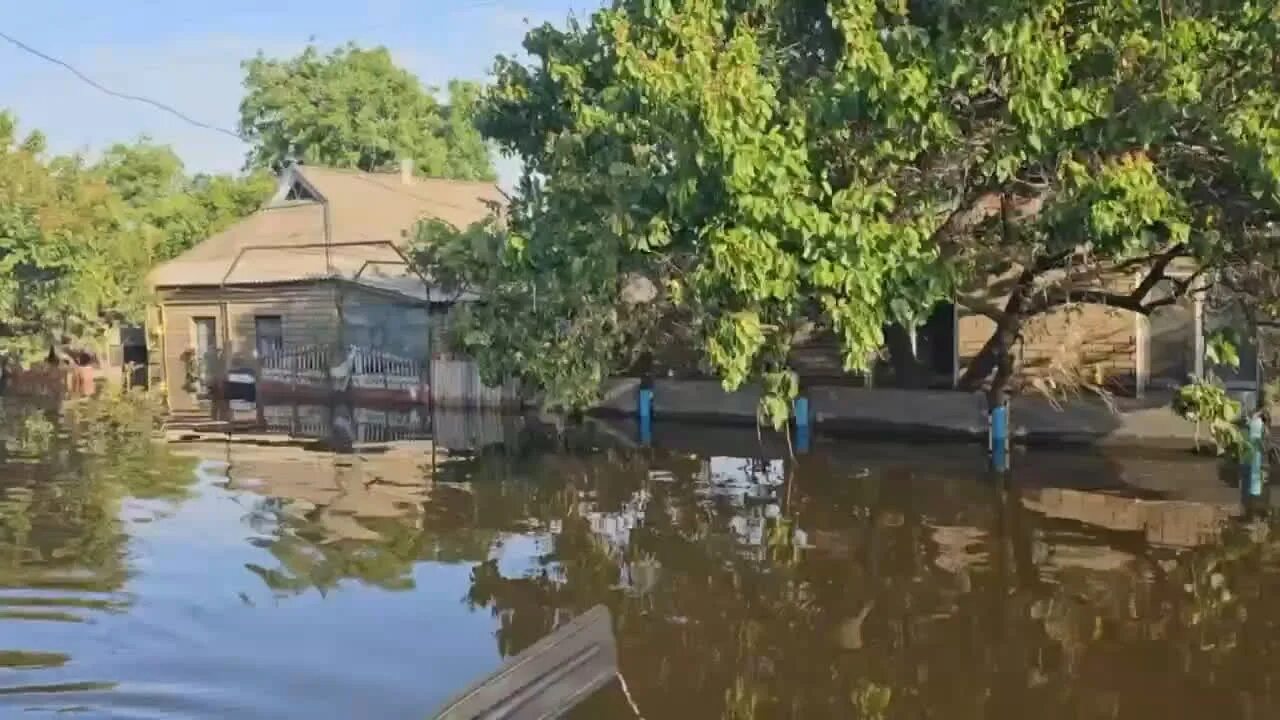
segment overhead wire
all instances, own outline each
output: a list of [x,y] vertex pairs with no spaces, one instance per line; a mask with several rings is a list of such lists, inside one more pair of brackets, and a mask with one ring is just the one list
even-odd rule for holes
[[[82,82],[104,94],[124,100],[144,104],[162,111],[192,126],[218,133],[245,142],[251,141],[236,130],[202,121],[164,102],[145,96],[116,90],[98,81],[68,61],[43,51],[0,29],[0,38],[17,49],[66,70]],[[503,0],[471,0],[471,2],[455,4],[450,11],[481,9],[501,7]],[[383,23],[378,25],[358,29],[362,32],[388,26],[393,23]]]
[[22,51],[35,56],[65,69],[83,82],[103,93],[117,98],[140,103],[159,109],[191,125],[226,135],[242,141],[248,141],[245,137],[235,131],[198,120],[167,104],[147,97],[118,91],[101,84],[70,63],[41,51],[22,41],[0,30],[0,38]]
[[[0,38],[22,51],[67,70],[78,79],[93,88],[107,95],[128,101],[137,102],[159,109],[193,126],[222,134],[244,142],[251,142],[248,138],[236,131],[199,120],[166,103],[145,96],[122,92],[102,84],[67,61],[42,51],[19,39],[1,30]],[[378,182],[366,177],[356,175],[357,178],[388,191],[404,194],[420,200],[427,200],[457,209],[468,209],[458,204],[436,198],[426,198],[419,194],[408,189]],[[469,7],[483,7],[496,6],[499,0],[478,0]]]

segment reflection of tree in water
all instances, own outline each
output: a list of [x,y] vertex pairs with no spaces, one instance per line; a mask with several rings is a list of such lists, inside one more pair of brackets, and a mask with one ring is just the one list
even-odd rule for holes
[[[481,562],[487,560],[503,534],[529,531],[534,518],[555,516],[558,511],[539,505],[565,501],[543,488],[535,493],[528,483],[516,481],[525,460],[518,456],[487,454],[482,462],[446,463],[432,475],[426,468],[410,478],[406,473],[395,480],[413,491],[395,494],[406,502],[365,500],[388,491],[385,478],[373,477],[367,467],[360,467],[336,483],[342,490],[320,502],[290,496],[261,498],[246,520],[264,534],[255,543],[271,552],[278,564],[274,567],[248,566],[274,591],[293,595],[315,589],[325,593],[350,580],[389,590],[414,589],[413,568],[419,562]],[[287,495],[290,490],[269,482],[263,491]],[[362,514],[363,506],[376,506],[376,512]]]
[[337,527],[323,506],[300,512],[292,503],[263,499],[255,513],[268,515],[272,526],[270,537],[254,541],[278,560],[278,567],[247,566],[274,591],[293,594],[315,589],[325,594],[345,581],[354,581],[392,591],[414,589],[413,567],[420,562],[477,562],[487,557],[497,535],[494,531],[471,527],[462,521],[461,512],[470,518],[468,493],[449,488],[434,487],[426,505],[409,509],[400,517],[347,518]]
[[69,407],[62,415],[7,400],[0,422],[0,443],[4,443],[0,465],[0,588],[49,588],[106,592],[121,589],[126,578],[125,537],[120,518],[121,503],[125,498],[154,499],[182,499],[194,480],[192,461],[174,456],[152,440],[152,410],[139,398],[124,398],[110,394]]
[[[560,458],[522,472],[522,494],[546,493],[547,501],[525,500],[534,527],[554,527],[547,552],[535,558],[526,572],[504,577],[494,560],[476,566],[467,600],[502,619],[496,642],[503,655],[518,653],[570,617],[602,602],[613,610],[624,672],[647,717],[774,717],[993,718],[1160,718],[1198,713],[1237,717],[1278,717],[1271,687],[1280,679],[1274,645],[1280,638],[1275,546],[1228,534],[1222,543],[1194,549],[1156,548],[1135,535],[1049,520],[1025,509],[1021,491],[984,482],[884,469],[857,480],[816,465],[799,467],[788,508],[767,522],[763,553],[743,547],[732,521],[754,508],[694,492],[700,474],[693,463],[657,456],[667,480],[617,460],[565,469]],[[643,516],[620,545],[592,525],[592,516],[617,510],[638,493],[646,498]],[[636,582],[637,568],[656,567],[650,582]],[[597,701],[582,717],[612,716]]]

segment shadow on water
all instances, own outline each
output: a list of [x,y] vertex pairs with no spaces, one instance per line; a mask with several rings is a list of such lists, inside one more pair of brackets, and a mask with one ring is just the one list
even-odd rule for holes
[[[1169,456],[1113,456],[1083,449],[1021,453],[1007,477],[986,474],[980,449],[970,445],[849,442],[818,438],[812,453],[791,460],[780,438],[744,431],[657,424],[652,447],[635,447],[633,427],[595,422],[562,434],[530,418],[462,414],[418,418],[417,435],[369,431],[346,453],[309,445],[202,441],[161,445],[118,437],[95,446],[38,423],[19,432],[50,435],[39,454],[5,458],[0,481],[0,709],[83,709],[109,717],[422,717],[457,690],[591,606],[604,602],[613,612],[623,674],[648,718],[1072,718],[1277,717],[1280,550],[1264,523],[1241,523],[1235,491],[1217,480],[1214,463]],[[620,694],[610,689],[589,700],[575,718],[630,717]]]

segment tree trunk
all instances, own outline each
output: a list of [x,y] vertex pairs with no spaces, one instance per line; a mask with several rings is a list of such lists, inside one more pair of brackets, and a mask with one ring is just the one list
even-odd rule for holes
[[1028,298],[1032,281],[1035,277],[1029,272],[1024,272],[1009,298],[1004,309],[996,323],[995,331],[969,365],[958,383],[960,389],[972,392],[981,388],[988,377],[994,373],[987,391],[989,406],[996,407],[1006,399],[1007,387],[1014,370],[1013,349],[1028,315]]
[[998,360],[995,374],[990,383],[987,392],[988,408],[994,408],[1003,405],[1007,398],[1007,386],[1013,375],[1014,366],[1012,350],[1017,337],[1018,327],[1011,332],[1000,331],[996,334],[999,344],[997,351]]

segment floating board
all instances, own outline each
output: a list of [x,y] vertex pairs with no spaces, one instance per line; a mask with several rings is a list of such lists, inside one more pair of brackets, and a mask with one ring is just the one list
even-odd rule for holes
[[541,640],[507,662],[494,673],[459,694],[434,716],[435,720],[541,720],[559,717],[613,680],[617,673],[617,652],[608,608],[598,605]]

